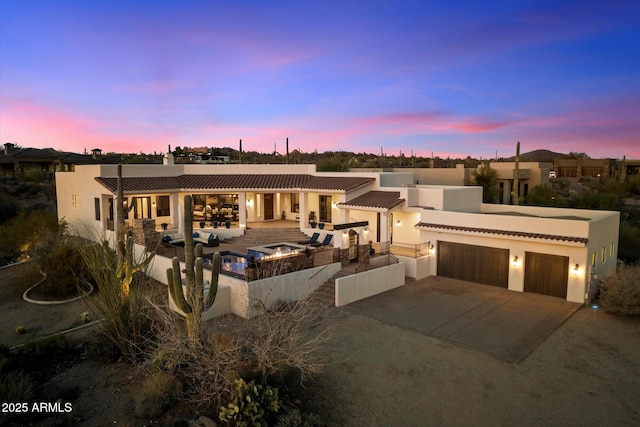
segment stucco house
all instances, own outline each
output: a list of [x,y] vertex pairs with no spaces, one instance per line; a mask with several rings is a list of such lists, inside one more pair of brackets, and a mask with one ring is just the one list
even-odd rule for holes
[[[325,224],[325,232],[333,233],[332,246],[348,255],[347,262],[357,262],[362,249],[371,247],[378,253],[391,252],[403,263],[406,276],[418,278],[439,275],[501,287],[514,291],[536,292],[582,303],[590,301],[597,290],[597,277],[616,271],[619,212],[483,204],[481,187],[416,184],[416,176],[412,170],[401,172],[316,172],[315,165],[209,165],[175,164],[168,158],[163,165],[123,165],[124,203],[129,203],[135,195],[135,205],[127,220],[148,220],[155,230],[178,228],[179,208],[185,194],[191,194],[201,219],[209,224],[224,218],[231,223],[226,236],[242,235],[250,223],[286,219],[308,235],[319,230],[311,226],[312,222]],[[57,172],[56,179],[59,217],[65,219],[79,235],[108,239],[112,237],[117,170],[115,165],[77,166],[73,172]]]

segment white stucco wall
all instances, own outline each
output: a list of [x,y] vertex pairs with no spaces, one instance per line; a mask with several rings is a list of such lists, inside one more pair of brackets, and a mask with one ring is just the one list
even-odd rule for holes
[[391,265],[344,277],[335,280],[335,305],[339,307],[387,291],[405,284],[405,267],[404,263],[397,263]]

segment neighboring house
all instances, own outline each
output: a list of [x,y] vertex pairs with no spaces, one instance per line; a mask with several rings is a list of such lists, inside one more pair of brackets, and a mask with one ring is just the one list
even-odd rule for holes
[[93,155],[82,155],[74,153],[58,151],[50,148],[45,149],[29,148],[20,148],[10,143],[5,143],[4,148],[0,153],[0,166],[3,175],[8,175],[14,177],[20,176],[25,169],[37,169],[42,170],[48,173],[52,176],[56,171],[72,171],[76,165],[85,164],[94,164],[98,162],[101,153],[99,149],[93,150]]
[[[362,248],[370,246],[378,252],[390,251],[404,262],[406,276],[420,278],[430,275],[439,275],[502,287],[515,291],[527,291],[556,296],[575,302],[588,302],[597,290],[597,277],[615,272],[618,247],[619,212],[615,212],[486,204],[482,203],[482,188],[472,186],[416,185],[416,175],[412,169],[394,172],[317,173],[314,165],[209,165],[175,164],[168,155],[164,165],[123,165],[124,203],[130,204],[134,195],[137,201],[127,220],[146,219],[158,231],[163,223],[174,229],[179,227],[179,208],[186,193],[194,197],[194,209],[203,221],[213,221],[222,217],[233,222],[231,232],[242,235],[249,223],[283,218],[296,222],[299,228],[309,235],[318,230],[310,227],[312,221],[326,224],[325,232],[333,232],[332,246],[345,254],[344,262],[357,262]],[[115,165],[77,166],[74,172],[56,173],[58,216],[65,219],[77,233],[88,237],[108,239],[112,237],[115,198],[117,186]]]
[[596,178],[607,178],[617,176],[618,172],[618,161],[613,159],[599,159],[577,158],[555,158],[553,167],[558,178],[579,178],[585,176]]
[[[411,172],[414,176],[414,183],[422,185],[438,185],[461,186],[473,184],[473,174],[474,168],[465,168],[463,164],[459,164],[454,168],[386,168],[382,169],[370,168],[353,168],[349,170],[354,173],[371,172]],[[536,186],[549,183],[549,173],[553,168],[553,164],[549,162],[519,162],[519,193],[522,200],[527,196],[528,192]],[[489,167],[497,172],[499,183],[499,203],[509,204],[513,202],[513,191],[515,167],[515,162],[489,162]]]

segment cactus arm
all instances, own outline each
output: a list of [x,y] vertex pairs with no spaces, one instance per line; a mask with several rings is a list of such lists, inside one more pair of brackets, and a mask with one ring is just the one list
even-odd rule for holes
[[215,252],[212,259],[211,277],[209,290],[206,299],[204,306],[204,310],[208,310],[213,304],[217,295],[219,277],[221,265],[221,257],[219,252]]
[[203,306],[203,294],[204,290],[203,275],[203,258],[196,258],[195,263],[195,280],[194,285],[193,300],[192,305],[197,306],[197,309],[193,309],[201,314],[203,313],[202,304]]
[[172,260],[172,268],[167,268],[167,278],[171,297],[178,308],[185,313],[192,313],[192,308],[186,301],[182,287],[182,282],[181,278],[178,258],[174,257]]

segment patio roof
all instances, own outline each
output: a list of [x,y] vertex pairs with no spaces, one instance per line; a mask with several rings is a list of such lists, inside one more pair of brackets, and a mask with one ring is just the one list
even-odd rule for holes
[[489,234],[537,239],[553,240],[579,243],[588,244],[588,238],[583,238],[579,237],[543,234],[505,230],[490,229],[459,226],[419,222],[421,223],[415,224],[415,228],[424,230],[428,229],[445,230],[459,231],[473,233]]
[[337,203],[337,207],[344,208],[360,209],[365,208],[377,210],[382,210],[386,211],[403,204],[405,200],[400,198],[400,192],[394,191],[371,191],[346,202]]
[[[244,190],[309,190],[332,191],[349,191],[372,182],[374,178],[348,177],[316,177],[306,174],[220,174],[200,175],[191,174],[172,177],[126,177],[122,178],[124,193],[145,192],[173,191],[196,190]],[[95,177],[96,181],[114,194],[117,190],[117,177]]]

